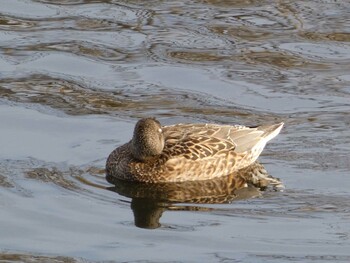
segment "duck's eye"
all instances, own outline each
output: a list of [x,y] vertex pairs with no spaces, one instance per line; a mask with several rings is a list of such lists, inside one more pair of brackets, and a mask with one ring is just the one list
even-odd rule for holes
[[160,128],[158,129],[159,133],[162,133],[162,129]]

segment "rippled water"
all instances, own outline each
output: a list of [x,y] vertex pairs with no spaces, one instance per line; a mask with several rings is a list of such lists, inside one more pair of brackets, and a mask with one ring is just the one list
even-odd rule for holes
[[[199,262],[350,262],[350,190],[349,161],[350,138],[350,4],[346,1],[315,0],[311,1],[168,1],[0,0],[0,262],[87,262],[104,261]],[[254,125],[284,121],[286,125],[281,134],[267,146],[260,159],[269,173],[282,179],[286,186],[285,192],[265,192],[252,199],[236,200],[231,203],[212,204],[156,203],[132,198],[119,189],[106,189],[109,185],[104,178],[104,161],[113,148],[129,140],[136,119],[150,115],[157,117],[164,124],[180,122],[209,122]],[[150,211],[159,224],[154,230],[137,228],[137,215],[144,217],[145,210]]]

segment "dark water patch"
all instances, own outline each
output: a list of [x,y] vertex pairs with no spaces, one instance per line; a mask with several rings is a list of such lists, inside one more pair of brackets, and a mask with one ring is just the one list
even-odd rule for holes
[[[52,182],[66,189],[76,190],[78,189],[77,185],[72,182],[72,181],[65,179],[64,173],[59,170],[56,168],[49,169],[47,168],[37,168],[26,172],[25,176],[26,178],[38,180],[44,182]],[[71,169],[70,173],[73,173],[75,174],[79,171],[72,171]]]
[[312,63],[312,61],[304,59],[300,57],[286,53],[263,51],[258,52],[250,52],[246,54],[242,55],[242,59],[248,63],[256,64],[259,63],[286,69],[286,68],[290,69],[295,68],[315,68],[318,70],[327,69],[327,65],[319,63]]
[[9,182],[5,176],[0,174],[0,185],[1,187],[10,188],[14,187],[12,183]]
[[76,258],[78,259],[68,257],[60,256],[54,256],[36,255],[21,253],[16,253],[6,252],[4,253],[0,253],[0,260],[3,262],[23,262],[42,263],[46,262],[63,263],[80,263],[85,262],[83,263],[93,262],[91,261],[85,261],[87,260]]
[[8,29],[15,30],[22,30],[35,28],[37,25],[38,24],[34,21],[30,21],[11,17],[2,16],[0,19],[0,30],[10,30]]
[[120,52],[112,47],[107,48],[106,46],[96,44],[82,41],[80,42],[73,41],[64,43],[61,42],[57,43],[57,42],[52,43],[40,44],[21,46],[12,47],[8,46],[3,46],[3,50],[6,55],[17,56],[29,56],[33,54],[33,52],[48,52],[52,51],[61,52],[68,52],[68,53],[104,61],[116,61],[124,59],[128,55]]
[[328,33],[314,32],[310,31],[312,32],[300,32],[300,36],[309,40],[316,41],[331,41],[346,42],[350,42],[350,33],[346,32],[332,32]]
[[173,60],[177,60],[185,62],[186,61],[193,63],[200,61],[201,64],[208,62],[218,62],[225,59],[225,56],[216,55],[216,54],[209,51],[202,51],[204,52],[196,51],[186,51],[183,50],[179,51],[170,51],[168,52],[168,56]]
[[[68,17],[61,16],[53,18],[51,17],[36,19],[29,19],[25,20],[19,19],[15,17],[4,17],[1,24],[0,29],[5,30],[13,24],[15,30],[22,32],[42,32],[49,31],[62,30],[75,31],[75,30],[84,32],[85,31],[105,31],[111,29],[118,29],[120,30],[124,28],[128,29],[133,27],[130,25],[124,24],[121,22],[116,22],[112,21],[89,18],[80,17],[78,20],[73,17]],[[60,24],[60,26],[57,25]]]
[[214,25],[209,28],[214,32],[212,33],[224,35],[233,39],[239,38],[242,39],[253,42],[254,41],[262,41],[271,37],[271,33],[268,31],[258,30],[255,28],[250,28],[246,26],[233,26],[218,24],[220,25]]

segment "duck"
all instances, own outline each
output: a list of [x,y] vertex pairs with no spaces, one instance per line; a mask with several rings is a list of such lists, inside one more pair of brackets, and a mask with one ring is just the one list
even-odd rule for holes
[[278,135],[283,127],[284,123],[251,127],[240,125],[223,125],[211,123],[182,123],[166,126],[162,126],[156,118],[149,117],[140,119],[136,124],[131,140],[113,150],[108,157],[106,163],[106,180],[110,183],[121,180],[145,183],[163,183],[208,180],[227,175],[244,168],[255,162],[265,147],[266,143]]

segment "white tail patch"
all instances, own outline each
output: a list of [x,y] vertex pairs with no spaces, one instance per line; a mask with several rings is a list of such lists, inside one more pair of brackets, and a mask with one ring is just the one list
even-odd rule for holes
[[235,152],[240,152],[242,153],[248,151],[254,150],[255,153],[260,154],[267,142],[277,136],[283,127],[284,123],[280,123],[275,125],[270,126],[266,126],[249,129],[239,131],[239,136],[233,136],[233,141],[236,145]]
[[267,132],[265,136],[264,135],[266,142],[267,142],[277,136],[280,132],[284,125],[284,124],[282,121],[281,123],[274,125],[270,127],[271,129],[271,130]]

